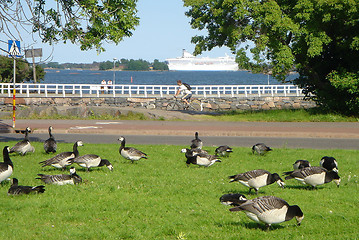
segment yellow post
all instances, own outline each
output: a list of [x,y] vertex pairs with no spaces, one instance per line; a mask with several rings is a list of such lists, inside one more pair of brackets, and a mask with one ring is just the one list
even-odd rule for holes
[[15,118],[16,102],[16,90],[15,86],[16,80],[16,61],[14,57],[14,74],[13,78],[14,76],[13,87],[13,129],[15,129]]
[[13,92],[13,128],[15,128],[15,119],[16,105],[16,100],[15,93],[16,95],[16,90],[14,87]]

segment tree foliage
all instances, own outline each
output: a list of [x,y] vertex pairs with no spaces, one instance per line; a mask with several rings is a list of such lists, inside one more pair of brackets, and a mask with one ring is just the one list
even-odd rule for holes
[[[189,8],[186,15],[190,17],[192,27],[202,30],[207,30],[208,34],[204,36],[194,36],[191,41],[196,43],[195,54],[199,54],[203,51],[210,50],[217,46],[228,46],[236,56],[236,60],[241,68],[249,69],[256,72],[261,71],[266,64],[271,64],[273,75],[278,79],[284,81],[285,77],[292,69],[296,69],[301,76],[294,81],[322,105],[337,111],[357,113],[359,108],[354,106],[350,107],[346,104],[337,104],[341,102],[353,103],[359,93],[356,86],[349,91],[340,84],[343,76],[350,76],[350,84],[358,84],[359,63],[359,1],[355,0],[243,0],[184,0],[184,5]],[[344,100],[344,96],[349,98]]]
[[147,61],[141,59],[137,60],[130,59],[127,63],[124,68],[124,70],[141,71],[148,71],[150,66],[150,63]]
[[[33,69],[32,67],[26,60],[22,59],[17,59],[16,62],[16,82],[26,82],[33,81]],[[8,82],[12,83],[13,81],[13,59],[5,56],[0,56],[0,82]],[[44,69],[40,66],[36,65],[36,75],[37,81],[40,81],[44,79],[45,74]]]
[[165,62],[161,62],[157,59],[155,59],[152,65],[154,71],[155,70],[163,71],[165,70],[169,70],[168,66]]
[[101,52],[105,49],[102,46],[105,40],[118,44],[125,37],[130,37],[132,32],[139,23],[136,6],[137,0],[37,0],[0,0],[0,32],[4,33],[11,39],[21,39],[21,32],[30,28],[30,32],[36,33],[43,41],[51,44],[60,41],[76,43],[80,45],[81,50],[86,50],[94,48]]

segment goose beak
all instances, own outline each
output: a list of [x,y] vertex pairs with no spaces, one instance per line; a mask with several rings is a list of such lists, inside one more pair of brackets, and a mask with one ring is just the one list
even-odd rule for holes
[[285,183],[283,181],[279,180],[278,179],[277,184],[283,189],[284,189]]
[[304,217],[304,215],[300,217],[298,215],[296,218],[297,222],[297,226],[300,226],[302,221]]
[[332,180],[334,181],[338,188],[339,188],[340,184],[340,179],[336,179]]

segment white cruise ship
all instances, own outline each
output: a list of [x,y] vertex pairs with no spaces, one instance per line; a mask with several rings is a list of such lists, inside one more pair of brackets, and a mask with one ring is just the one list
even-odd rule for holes
[[191,54],[184,49],[183,50],[182,57],[172,58],[166,59],[169,69],[169,70],[182,71],[238,71],[238,65],[235,61],[235,57],[230,57],[228,56],[215,58],[203,57],[196,57]]

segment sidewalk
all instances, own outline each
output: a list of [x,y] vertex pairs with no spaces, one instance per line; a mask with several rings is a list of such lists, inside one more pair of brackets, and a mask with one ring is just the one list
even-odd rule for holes
[[[359,139],[359,123],[325,123],[311,122],[307,123],[287,122],[229,122],[195,121],[137,121],[121,120],[117,121],[105,120],[16,120],[16,129],[22,130],[29,126],[33,131],[33,133],[47,133],[49,125],[53,127],[53,133],[61,133],[82,134],[86,133],[107,135],[105,134],[118,135],[150,135],[173,136],[185,136],[194,135],[194,132],[199,132],[201,136],[236,136],[251,137],[306,138]],[[12,120],[0,120],[0,133],[7,133],[14,132],[12,129]]]

